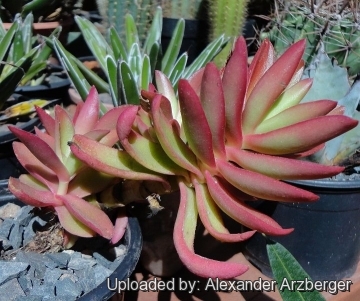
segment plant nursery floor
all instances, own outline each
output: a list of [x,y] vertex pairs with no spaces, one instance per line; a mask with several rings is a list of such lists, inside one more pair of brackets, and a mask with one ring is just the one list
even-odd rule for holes
[[[257,301],[282,301],[280,295],[276,288],[275,292],[238,292],[234,291],[230,292],[216,292],[210,287],[207,279],[197,277],[184,268],[173,276],[175,282],[183,281],[187,281],[195,285],[195,290],[191,295],[188,290],[180,291],[179,289],[174,291],[149,292],[137,291],[126,291],[124,296],[115,295],[113,301],[117,300],[126,301],[200,301],[242,301],[246,300]],[[355,274],[350,278],[353,283],[350,287],[350,292],[340,292],[336,295],[332,295],[326,292],[322,293],[328,301],[348,301],[359,300],[360,292],[360,263]],[[247,261],[243,254],[240,252],[229,258],[229,261],[240,262],[249,265],[250,269],[243,275],[235,279],[237,280],[258,280],[259,278],[271,280],[264,275]],[[145,271],[138,265],[135,271],[130,278],[133,281],[150,281],[156,278]],[[157,280],[163,280],[167,284],[170,280],[168,279],[162,279],[156,276]],[[208,290],[203,289],[208,284]]]

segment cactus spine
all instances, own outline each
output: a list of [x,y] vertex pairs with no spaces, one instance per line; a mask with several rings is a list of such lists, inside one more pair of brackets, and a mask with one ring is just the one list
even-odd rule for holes
[[103,24],[105,28],[114,27],[122,39],[125,35],[125,15],[128,13],[132,15],[136,23],[139,37],[142,42],[147,35],[151,22],[153,14],[158,3],[158,1],[150,0],[96,0],[99,12],[103,19]]
[[209,2],[210,33],[210,40],[213,40],[223,34],[230,39],[229,43],[223,50],[215,59],[216,64],[219,66],[223,66],[225,63],[229,55],[234,41],[237,36],[241,35],[244,23],[246,18],[247,12],[247,5],[250,0],[213,0]]
[[278,53],[282,53],[291,44],[303,38],[307,38],[307,46],[304,58],[305,62],[309,64],[318,51],[321,42],[323,42],[326,53],[331,57],[335,58],[341,66],[348,68],[349,74],[354,75],[360,72],[360,6],[358,1],[352,0],[347,1],[333,0],[323,1],[309,0],[293,1],[275,0],[275,13],[266,31],[261,32],[260,39],[269,38],[274,45],[275,49]]

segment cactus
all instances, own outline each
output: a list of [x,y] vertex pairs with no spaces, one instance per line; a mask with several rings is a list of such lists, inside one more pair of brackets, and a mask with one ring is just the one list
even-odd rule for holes
[[304,57],[306,64],[309,64],[318,51],[320,42],[323,42],[325,50],[329,56],[335,58],[338,62],[340,66],[348,68],[349,75],[354,75],[360,72],[360,15],[359,4],[355,1],[343,1],[337,0],[325,1],[315,1],[303,0],[293,1],[275,0],[275,13],[266,30],[261,33],[260,39],[269,38],[274,45],[276,52],[281,53],[290,45],[305,37],[307,41],[307,45]]
[[247,4],[249,0],[214,0],[209,2],[209,9],[210,31],[210,40],[213,40],[223,34],[230,39],[228,44],[219,54],[215,59],[215,63],[220,67],[224,65],[229,55],[236,37],[242,34],[242,29],[246,18],[247,10]]
[[161,6],[163,10],[164,16],[164,17],[171,18],[183,18],[188,20],[197,19],[199,18],[199,14],[201,13],[200,9],[202,4],[205,1],[201,0],[162,0],[161,2]]
[[125,16],[127,13],[131,14],[135,21],[137,25],[138,32],[140,40],[143,41],[146,37],[151,24],[152,17],[158,3],[158,1],[150,0],[96,0],[99,12],[103,19],[103,24],[105,28],[114,27],[122,39],[124,38],[126,29],[125,24]]

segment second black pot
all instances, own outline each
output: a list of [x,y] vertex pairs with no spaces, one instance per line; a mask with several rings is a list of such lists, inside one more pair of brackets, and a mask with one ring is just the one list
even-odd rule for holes
[[[293,232],[288,235],[279,237],[268,237],[282,244],[290,251],[313,280],[338,280],[352,275],[355,271],[360,258],[360,181],[351,181],[337,182],[322,180],[312,180],[310,181],[292,181],[297,186],[309,190],[320,196],[319,201],[312,203],[282,203],[266,201],[257,202],[255,206],[258,210],[269,215],[284,228],[294,228]],[[248,260],[260,269],[267,276],[272,276],[266,249],[266,238],[257,232],[246,244],[244,253]]]

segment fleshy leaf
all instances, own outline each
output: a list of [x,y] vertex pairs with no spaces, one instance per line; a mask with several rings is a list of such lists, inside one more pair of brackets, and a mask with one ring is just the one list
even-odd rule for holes
[[116,217],[114,228],[114,232],[113,237],[112,237],[110,242],[113,244],[116,244],[123,236],[126,230],[126,228],[128,224],[128,217],[122,209],[118,214],[117,219]]
[[241,127],[242,113],[246,91],[247,79],[247,50],[246,43],[243,37],[240,37],[236,42],[233,52],[224,70],[223,79],[222,77],[225,104],[226,126],[226,137],[228,145],[240,146],[242,138]]
[[255,133],[262,133],[267,132],[281,128],[314,118],[325,115],[335,108],[337,104],[336,102],[328,100],[318,100],[313,102],[303,103],[299,104],[291,107],[279,113],[271,118],[265,120],[256,128]]
[[249,151],[232,148],[228,148],[227,151],[228,159],[236,163],[240,166],[246,169],[263,174],[276,179],[288,180],[313,179],[324,178],[333,176],[343,171],[344,168],[339,166],[327,166],[307,161],[268,155],[256,153]]
[[158,92],[165,96],[170,102],[171,105],[172,115],[176,120],[179,113],[179,104],[172,85],[170,81],[166,76],[166,75],[161,72],[156,70],[155,73],[156,86],[158,90]]
[[244,273],[248,270],[248,266],[236,263],[226,262],[221,262],[203,257],[194,253],[194,249],[193,245],[196,227],[197,211],[194,191],[190,188],[186,187],[184,183],[180,182],[179,184],[181,196],[179,208],[174,228],[174,241],[175,247],[181,260],[188,269],[195,274],[205,278],[212,278],[229,279],[240,275]]
[[86,226],[74,217],[65,206],[58,206],[54,208],[56,212],[60,223],[65,230],[70,233],[76,236],[83,237],[94,237],[96,234],[93,230]]
[[218,206],[229,216],[236,221],[242,224],[247,227],[269,235],[285,235],[291,233],[294,229],[285,229],[281,228],[281,226],[268,216],[259,212],[247,205],[238,200],[225,191],[216,178],[211,176],[206,170],[205,175],[207,180],[208,188],[211,196]]
[[197,206],[200,218],[203,224],[206,229],[212,236],[221,241],[226,242],[236,242],[243,241],[250,238],[257,231],[250,231],[243,233],[234,234],[230,234],[224,225],[218,207],[212,199],[205,184],[199,184],[196,180],[194,184],[195,187]]
[[249,78],[248,79],[249,83],[248,84],[246,99],[250,95],[253,89],[260,79],[264,74],[270,67],[274,63],[275,57],[275,52],[273,46],[270,41],[266,39],[262,42],[251,63],[249,67],[248,74]]
[[274,155],[279,155],[297,153],[305,151],[329,140],[355,127],[359,122],[346,116],[332,115],[325,116],[322,116],[301,122],[282,128],[262,134],[245,135],[242,148],[253,150],[257,152]]
[[232,164],[225,161],[218,161],[217,163],[218,169],[223,177],[234,186],[246,193],[262,199],[269,200],[287,202],[293,202],[314,201],[318,200],[318,196],[308,191],[301,189],[264,175],[251,171],[239,168]]
[[211,131],[199,98],[187,80],[180,80],[178,88],[180,107],[183,122],[183,126],[187,140],[191,149],[202,162],[210,167],[215,167],[215,161],[212,144],[212,138]]
[[103,237],[109,239],[113,236],[114,227],[109,218],[100,208],[88,202],[81,198],[71,195],[56,195],[57,199],[61,200],[65,206],[68,211],[78,220],[91,229]]
[[75,126],[75,132],[78,134],[84,134],[94,128],[98,120],[99,116],[100,106],[98,98],[98,94],[95,87],[93,86],[90,90],[88,95],[83,106],[76,119]]
[[202,81],[200,98],[203,109],[207,119],[208,124],[209,124],[212,136],[212,141],[214,152],[220,156],[224,156],[225,152],[225,102],[224,93],[222,87],[222,82],[219,71],[216,67],[214,63],[208,63],[205,69]]
[[126,179],[159,181],[167,183],[163,177],[147,169],[135,161],[127,152],[118,150],[99,143],[81,135],[75,135],[71,147],[71,149],[75,156],[96,170],[118,177]]
[[13,134],[17,136],[26,146],[35,157],[45,165],[56,173],[58,177],[60,182],[69,182],[69,174],[65,167],[55,153],[48,144],[41,139],[35,135],[24,131],[17,128],[13,126],[9,126],[9,128]]
[[197,167],[197,163],[196,158],[192,151],[188,147],[181,139],[177,133],[170,120],[168,120],[162,110],[162,103],[169,101],[159,95],[153,99],[151,106],[152,106],[152,112],[154,127],[155,130],[160,143],[164,150],[171,159],[180,166],[188,170],[193,173],[202,178],[202,175],[200,171]]
[[298,66],[305,49],[306,42],[304,39],[294,44],[288,49],[285,52],[265,73],[258,82],[254,88],[246,101],[243,114],[242,125],[243,133],[247,134],[252,132],[264,118],[274,102],[286,88]]
[[55,137],[55,122],[54,118],[49,115],[45,110],[41,108],[36,106],[35,108],[38,115],[45,129],[50,136]]
[[28,205],[38,207],[57,206],[61,206],[62,202],[56,199],[53,193],[49,191],[45,191],[42,189],[37,189],[32,187],[27,184],[23,183],[18,179],[10,177],[8,186],[10,191],[19,199]]

